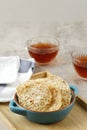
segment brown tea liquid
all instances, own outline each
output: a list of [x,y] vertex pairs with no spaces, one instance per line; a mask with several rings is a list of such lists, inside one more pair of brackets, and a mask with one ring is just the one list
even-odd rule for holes
[[49,43],[36,43],[38,44],[34,44],[30,47],[32,48],[28,50],[30,55],[31,55],[31,57],[35,58],[36,61],[40,63],[47,63],[51,61],[53,58],[54,60],[54,58],[57,54],[58,53],[58,49],[57,46]]
[[87,56],[80,56],[82,57],[77,57],[77,59],[74,63],[73,61],[74,67],[75,69],[80,76],[84,78],[87,78]]

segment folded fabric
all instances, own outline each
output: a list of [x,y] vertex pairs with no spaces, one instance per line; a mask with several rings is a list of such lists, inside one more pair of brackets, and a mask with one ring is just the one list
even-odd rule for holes
[[7,57],[0,57],[0,84],[7,84],[15,82],[17,78],[18,74],[18,72],[20,65],[19,57],[17,56],[9,56]]
[[23,59],[21,60],[20,58],[20,67],[18,77],[18,83],[20,84],[28,80],[31,76],[32,75],[35,68],[35,60],[32,58],[28,59],[30,60]]
[[16,75],[18,75],[16,81],[14,83],[4,84],[0,84],[0,102],[9,102],[12,98],[13,97],[17,86],[23,82],[24,82],[30,78],[35,68],[35,62],[33,58],[27,59],[20,59],[19,57],[19,61],[20,63],[19,64],[20,66],[18,70],[18,74]]

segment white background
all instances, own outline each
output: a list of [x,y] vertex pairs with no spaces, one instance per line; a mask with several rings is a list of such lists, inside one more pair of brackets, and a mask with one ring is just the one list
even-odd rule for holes
[[56,22],[66,22],[83,21],[87,21],[87,0],[0,0],[0,23],[9,22],[41,22],[51,22],[49,21]]

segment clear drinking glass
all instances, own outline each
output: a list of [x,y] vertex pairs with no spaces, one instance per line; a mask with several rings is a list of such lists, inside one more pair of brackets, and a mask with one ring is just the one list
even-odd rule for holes
[[80,50],[74,51],[71,53],[72,61],[74,67],[79,76],[84,79],[87,80],[87,50],[85,49],[80,49],[82,50],[78,49]]
[[41,37],[32,38],[32,39],[27,41],[27,47],[28,53],[31,57],[35,59],[36,62],[42,65],[50,63],[57,55],[59,50],[59,41],[56,39],[52,37],[44,36],[39,36]]

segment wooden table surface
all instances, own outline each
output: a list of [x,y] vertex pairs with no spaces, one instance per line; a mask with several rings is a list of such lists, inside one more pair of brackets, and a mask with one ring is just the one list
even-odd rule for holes
[[[87,92],[87,81],[83,81],[77,74],[74,69],[72,65],[71,58],[70,54],[72,50],[76,48],[87,47],[87,24],[85,23],[77,23],[75,24],[67,25],[67,24],[63,26],[57,26],[57,30],[56,35],[60,41],[60,48],[59,53],[55,60],[50,64],[46,66],[38,66],[37,64],[35,71],[36,72],[47,70],[54,74],[58,75],[65,79],[69,84],[72,84],[78,86],[79,92],[79,94],[83,94],[84,97],[84,92]],[[0,130],[87,130],[87,110],[83,107],[77,102],[76,101],[75,105],[72,110],[67,117],[67,118],[62,121],[61,122],[48,125],[37,124],[27,120],[26,118],[20,115],[18,115],[10,111],[9,107],[9,103],[0,103]],[[29,25],[21,26],[13,26],[9,24],[9,26],[3,28],[4,27],[0,26],[2,29],[2,32],[0,32],[0,39],[1,43],[0,44],[0,48],[2,48],[0,52],[0,56],[7,55],[5,56],[12,55],[17,55],[21,57],[28,58],[29,58],[28,55],[26,55],[24,51],[24,47],[23,43],[28,39],[30,34],[36,31],[31,31],[30,27]],[[86,88],[83,93],[81,93],[83,88]]]

